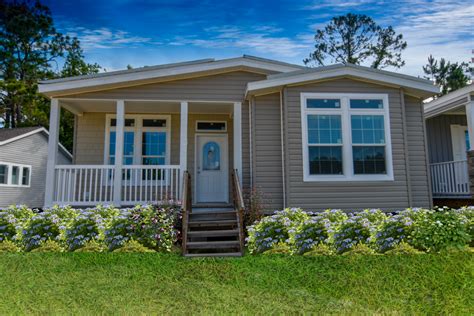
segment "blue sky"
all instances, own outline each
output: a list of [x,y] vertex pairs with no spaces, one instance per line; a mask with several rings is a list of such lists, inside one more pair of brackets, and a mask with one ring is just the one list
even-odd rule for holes
[[392,25],[398,33],[402,33],[409,46],[403,54],[406,64],[399,72],[415,75],[422,75],[422,66],[431,52],[436,58],[444,57],[453,61],[467,61],[474,57],[474,0],[457,1],[423,0],[406,1],[326,0],[319,1],[261,0],[220,1],[98,0],[42,0],[51,9],[58,31],[79,37],[88,62],[97,62],[109,71],[123,69],[129,64],[135,67],[205,58],[226,58],[247,54],[301,64],[303,59],[312,51],[314,30],[322,27],[334,16],[350,12],[367,14],[383,26]]

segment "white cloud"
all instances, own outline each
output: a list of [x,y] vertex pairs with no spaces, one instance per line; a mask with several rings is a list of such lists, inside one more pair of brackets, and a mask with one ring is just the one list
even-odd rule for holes
[[300,55],[302,51],[306,50],[310,47],[307,43],[303,43],[297,39],[292,39],[288,37],[275,35],[283,30],[274,26],[258,26],[247,29],[234,26],[224,26],[220,27],[212,27],[205,29],[206,35],[200,38],[194,37],[176,37],[169,43],[176,46],[188,44],[206,48],[228,48],[249,49],[261,54],[271,54],[284,57],[292,57]]
[[81,47],[85,50],[100,48],[129,47],[139,44],[149,43],[153,42],[151,38],[142,37],[133,35],[128,32],[120,30],[112,30],[107,28],[89,29],[83,27],[67,28],[66,31],[67,35],[77,37],[81,43]]

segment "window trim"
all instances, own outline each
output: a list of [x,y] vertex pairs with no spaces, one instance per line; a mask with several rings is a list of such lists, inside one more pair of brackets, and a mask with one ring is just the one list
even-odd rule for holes
[[[389,109],[388,94],[356,93],[300,93],[302,143],[303,167],[303,182],[334,181],[394,181],[393,170],[390,117]],[[343,175],[311,175],[309,172],[309,162],[307,114],[324,115],[341,115],[342,139]],[[386,174],[364,174],[358,175],[354,173],[354,166],[352,148],[353,147],[352,140],[351,114],[358,115],[384,115],[385,150],[386,162]],[[306,108],[307,99],[313,98],[336,98],[341,100],[341,107],[337,109]],[[383,109],[350,109],[350,99],[383,99]],[[320,145],[325,147],[325,144]]]
[[[0,161],[0,165],[5,165],[8,167],[7,176],[7,184],[0,184],[1,187],[18,187],[27,188],[31,187],[32,167],[31,165],[19,164],[15,163],[11,163]],[[12,184],[12,167],[18,167],[19,169],[19,178],[18,183],[20,184]],[[22,182],[23,176],[23,172],[24,168],[30,169],[29,170],[28,185],[23,185]]]
[[[165,115],[143,114],[138,115],[134,114],[126,114],[124,119],[135,119],[135,126],[131,127],[124,127],[124,131],[132,131],[135,133],[134,140],[134,148],[133,161],[132,165],[143,165],[142,160],[142,133],[148,131],[165,131],[167,135],[166,146],[165,165],[169,165],[171,157],[171,115]],[[111,127],[111,120],[116,118],[116,114],[107,114],[105,123],[106,125],[104,147],[104,165],[110,165],[109,160],[110,131],[115,129],[115,127]],[[142,119],[162,119],[166,120],[166,127],[143,127]]]
[[[226,133],[227,131],[228,126],[227,121],[207,120],[196,120],[195,127],[195,132],[210,133]],[[225,129],[223,130],[213,130],[199,129],[198,127],[198,123],[224,123],[225,127]]]

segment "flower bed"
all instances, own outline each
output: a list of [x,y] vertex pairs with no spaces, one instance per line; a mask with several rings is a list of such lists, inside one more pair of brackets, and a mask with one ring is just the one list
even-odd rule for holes
[[432,210],[424,209],[409,209],[393,214],[388,214],[378,210],[366,210],[361,212],[345,213],[339,210],[329,210],[319,213],[305,212],[300,209],[294,208],[276,212],[272,215],[264,218],[248,227],[247,245],[250,253],[279,253],[286,252],[291,254],[366,253],[408,253],[407,247],[413,248],[413,254],[418,251],[429,252],[435,252],[466,248],[474,239],[474,208],[468,207],[455,210],[444,207]]
[[136,207],[127,209],[119,209],[112,206],[100,206],[83,210],[72,208],[68,206],[61,207],[57,206],[39,213],[24,206],[14,206],[0,210],[0,252],[10,251],[14,248],[18,251],[50,251],[56,249],[63,251],[87,251],[91,249],[106,249],[110,251],[114,251],[126,246],[140,244],[143,248],[136,247],[133,249],[143,249],[150,251],[171,252],[173,245],[178,241],[179,232],[177,228],[180,217],[180,207],[173,205],[167,206],[137,205]]

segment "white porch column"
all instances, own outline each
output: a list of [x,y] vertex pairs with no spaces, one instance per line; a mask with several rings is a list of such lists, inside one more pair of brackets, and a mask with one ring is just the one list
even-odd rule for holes
[[124,100],[117,100],[116,109],[116,133],[115,156],[115,173],[114,180],[113,201],[115,206],[121,206],[121,196],[122,178],[123,158],[124,136],[125,107]]
[[44,207],[50,207],[53,205],[55,189],[55,169],[57,162],[59,135],[60,112],[59,99],[51,99],[50,116],[49,136],[48,145],[47,171],[46,176],[45,190],[45,194]]
[[472,97],[470,102],[466,104],[466,109],[465,107],[468,129],[469,139],[471,150],[474,150],[474,99],[473,101]]
[[180,162],[181,186],[182,188],[184,172],[187,170],[187,158],[188,136],[188,102],[181,102],[180,123]]
[[242,106],[241,102],[234,102],[233,125],[233,147],[234,158],[233,156],[234,169],[237,169],[239,178],[242,183]]

